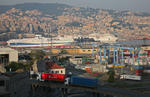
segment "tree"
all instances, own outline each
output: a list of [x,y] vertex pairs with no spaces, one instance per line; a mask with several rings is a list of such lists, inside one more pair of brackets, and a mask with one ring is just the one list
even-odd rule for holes
[[61,49],[60,54],[67,54],[67,51],[63,49]]
[[108,82],[114,82],[115,71],[113,69],[108,72],[109,77],[108,78]]
[[58,64],[62,66],[66,66],[68,63],[69,58],[67,57],[65,58],[61,58],[58,60]]
[[5,67],[7,71],[10,71],[10,68],[12,72],[13,70],[13,72],[19,69],[24,69],[26,67],[22,64],[24,63],[11,62],[10,64]]

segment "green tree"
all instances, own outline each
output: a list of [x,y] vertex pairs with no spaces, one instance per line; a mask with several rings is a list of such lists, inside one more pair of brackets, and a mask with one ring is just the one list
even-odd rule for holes
[[113,69],[108,72],[109,77],[108,78],[108,82],[114,82],[115,71]]
[[13,70],[13,72],[17,70],[18,69],[24,69],[25,67],[23,63],[11,62],[10,64],[5,67],[7,71],[10,71],[10,68],[12,72]]
[[63,49],[61,49],[60,54],[67,54],[67,51]]
[[24,71],[28,71],[31,67],[33,65],[33,61],[29,61],[25,64],[24,65]]
[[61,58],[58,60],[58,64],[62,66],[68,65],[67,64],[69,60],[69,58],[67,57],[65,58]]

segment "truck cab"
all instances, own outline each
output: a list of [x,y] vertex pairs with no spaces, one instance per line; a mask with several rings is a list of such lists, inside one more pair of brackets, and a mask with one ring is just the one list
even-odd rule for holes
[[37,72],[39,73],[32,72],[31,70],[30,75],[30,79],[35,79],[39,81],[43,81],[45,80],[42,80],[42,76],[41,73]]
[[35,73],[37,74],[37,78],[35,78],[39,81],[44,81],[42,78],[42,74],[40,73]]
[[64,84],[67,85],[71,84],[70,83],[70,78],[68,76],[65,80]]

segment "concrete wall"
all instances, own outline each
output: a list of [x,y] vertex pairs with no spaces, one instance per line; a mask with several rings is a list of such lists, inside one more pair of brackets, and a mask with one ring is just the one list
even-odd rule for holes
[[9,56],[9,62],[15,61],[13,62],[18,62],[18,51],[15,50],[10,48],[0,48],[0,55],[3,54],[8,54]]
[[107,70],[105,65],[95,64],[94,63],[91,67],[92,71],[97,72],[103,72],[104,73],[109,71]]
[[78,64],[82,64],[82,58],[71,58],[69,59],[70,63],[76,64],[80,65]]

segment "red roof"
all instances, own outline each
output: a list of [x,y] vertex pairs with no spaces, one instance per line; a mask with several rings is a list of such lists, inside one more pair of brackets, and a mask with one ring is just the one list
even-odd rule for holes
[[50,66],[50,69],[64,69],[64,67],[61,67],[61,66],[57,64],[54,64]]

